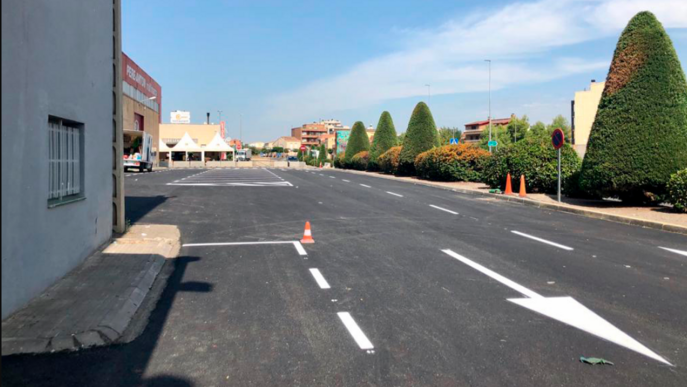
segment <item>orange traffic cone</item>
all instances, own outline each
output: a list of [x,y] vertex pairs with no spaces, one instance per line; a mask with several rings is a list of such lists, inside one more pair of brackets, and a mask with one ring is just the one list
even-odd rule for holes
[[513,194],[511,180],[511,176],[509,172],[507,175],[506,185],[505,189],[504,194],[508,195],[512,195]]
[[312,237],[311,227],[309,221],[307,221],[305,225],[304,236],[302,240],[300,242],[304,244],[310,244],[315,243],[314,239]]
[[524,175],[521,175],[520,189],[519,196],[522,197],[526,197],[526,192],[525,179]]

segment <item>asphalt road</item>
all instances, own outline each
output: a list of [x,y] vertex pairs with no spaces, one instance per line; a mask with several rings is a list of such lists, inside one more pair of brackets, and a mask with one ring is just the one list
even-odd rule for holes
[[[679,386],[687,386],[687,240],[686,236],[554,212],[429,187],[334,171],[310,171],[253,169],[240,171],[171,171],[149,174],[131,174],[126,179],[128,217],[135,223],[179,224],[185,245],[144,333],[130,344],[73,353],[3,358],[2,385],[185,386]],[[305,221],[310,221],[315,244],[292,243],[302,238]],[[604,358],[616,365],[589,365],[579,362],[580,356]]]

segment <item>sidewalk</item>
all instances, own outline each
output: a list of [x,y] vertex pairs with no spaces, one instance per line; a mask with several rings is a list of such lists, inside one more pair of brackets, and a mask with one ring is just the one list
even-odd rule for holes
[[104,249],[93,254],[83,263],[20,310],[2,322],[2,356],[24,353],[39,353],[72,350],[110,344],[118,341],[129,325],[167,259],[176,257],[180,248],[180,233],[176,226],[156,225],[135,225],[125,234],[120,236]]
[[412,177],[399,177],[378,173],[337,169],[339,171],[405,182],[442,188],[462,193],[487,196],[496,200],[505,200],[552,210],[567,212],[589,217],[678,233],[687,234],[687,214],[674,213],[670,208],[659,206],[633,207],[624,206],[619,202],[608,200],[598,200],[578,199],[563,197],[562,203],[558,203],[554,195],[542,194],[527,194],[527,198],[521,198],[517,195],[511,196],[489,193],[489,187],[482,183],[466,182],[440,182],[423,180]]

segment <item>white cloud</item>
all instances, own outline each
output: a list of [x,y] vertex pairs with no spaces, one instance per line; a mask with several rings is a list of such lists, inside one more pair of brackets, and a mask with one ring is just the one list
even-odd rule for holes
[[279,95],[271,101],[274,108],[271,115],[282,120],[301,120],[346,110],[367,107],[386,100],[423,95],[426,91],[425,84],[432,84],[432,95],[482,91],[486,90],[487,68],[483,59],[493,59],[492,88],[497,89],[514,85],[548,81],[573,74],[606,68],[609,64],[605,61],[591,61],[574,58],[540,59],[553,49],[617,34],[637,11],[648,10],[654,12],[666,28],[687,28],[687,0],[541,0],[536,2],[511,4],[490,13],[476,12],[458,20],[452,20],[435,29],[419,31],[404,31],[401,50],[362,62],[343,74],[315,81],[298,89]]

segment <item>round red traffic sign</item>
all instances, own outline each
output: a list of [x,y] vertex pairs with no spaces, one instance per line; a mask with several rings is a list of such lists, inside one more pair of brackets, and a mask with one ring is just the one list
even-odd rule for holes
[[565,140],[564,141],[565,136],[563,131],[559,128],[558,128],[553,131],[552,136],[552,143],[553,147],[557,150],[561,148],[564,144]]
[[300,150],[304,152],[307,149],[305,145],[301,145],[300,148]]

